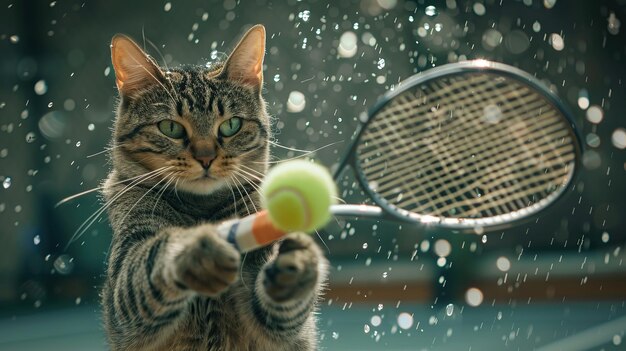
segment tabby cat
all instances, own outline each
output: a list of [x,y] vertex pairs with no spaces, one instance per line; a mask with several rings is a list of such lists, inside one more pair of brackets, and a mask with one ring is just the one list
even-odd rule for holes
[[111,43],[112,58],[120,99],[114,129],[111,155],[113,168],[104,185],[104,196],[114,234],[110,251],[105,285],[102,294],[105,327],[112,350],[311,350],[316,348],[316,329],[314,312],[326,274],[327,262],[312,237],[300,233],[292,234],[278,244],[243,255],[216,234],[216,223],[237,216],[244,216],[259,208],[258,185],[268,166],[270,122],[261,93],[263,80],[262,70],[265,47],[265,28],[258,24],[248,31],[225,62],[213,65],[162,69],[136,44],[126,36],[116,34]]

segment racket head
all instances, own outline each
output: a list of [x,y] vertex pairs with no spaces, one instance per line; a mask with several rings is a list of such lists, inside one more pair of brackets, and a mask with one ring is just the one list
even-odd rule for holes
[[[368,118],[359,129],[347,155],[336,172],[336,178],[345,164],[351,165],[362,188],[376,204],[383,209],[384,215],[398,220],[458,230],[494,229],[508,227],[541,211],[561,198],[576,178],[582,151],[581,139],[570,112],[557,96],[536,78],[515,67],[483,60],[444,65],[416,75],[406,80],[396,89],[382,96],[369,112]],[[415,133],[401,134],[399,139],[391,139],[385,144],[383,131],[391,124],[385,118],[396,118],[391,109],[406,95],[420,101],[411,114],[404,110],[406,121],[395,126],[415,128]],[[489,133],[475,138],[457,126],[446,124],[446,119],[439,116],[440,121],[429,127],[418,128],[442,109],[451,113],[450,121],[468,117],[479,134],[483,128],[498,136],[495,140],[489,140]],[[460,140],[453,135],[445,135],[447,142],[453,143],[452,147],[429,147],[428,142],[437,144],[444,134],[430,133],[442,128],[453,128],[464,137]],[[472,155],[473,150],[487,156],[476,162],[469,162],[462,155]],[[442,96],[450,101],[442,107],[437,88],[448,89],[451,96]],[[403,141],[401,152],[394,152],[393,141]],[[484,186],[485,177],[492,174],[495,181]],[[485,86],[490,94],[477,97]],[[528,109],[525,118],[515,109]],[[437,156],[446,153],[452,156],[447,160]],[[526,196],[519,196],[514,191],[518,187]],[[540,122],[544,124],[534,128],[531,122]],[[544,127],[552,131],[547,136],[542,131]],[[460,176],[450,176],[451,172],[462,172]],[[515,130],[516,123],[520,124],[521,132]],[[484,148],[483,144],[489,142],[494,145]],[[433,150],[419,153],[425,147]],[[420,162],[414,163],[414,157],[420,157]],[[496,159],[496,164],[490,163],[490,158]],[[462,168],[476,167],[475,171]],[[482,125],[478,118],[487,121]],[[498,144],[505,145],[498,151]]]

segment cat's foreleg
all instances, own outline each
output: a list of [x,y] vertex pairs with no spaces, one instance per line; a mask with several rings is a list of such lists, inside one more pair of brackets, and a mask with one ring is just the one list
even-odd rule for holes
[[260,323],[273,335],[296,335],[306,326],[314,326],[314,320],[313,311],[323,288],[327,273],[327,262],[322,252],[310,236],[302,233],[297,233],[290,235],[279,244],[278,254],[267,262],[258,274],[252,301],[253,312]]
[[146,233],[126,236],[115,240],[110,262],[108,279],[109,291],[105,290],[105,304],[112,344],[116,349],[145,348],[157,345],[172,334],[178,321],[182,318],[191,297],[199,293],[208,296],[216,296],[237,280],[240,262],[240,254],[224,240],[218,237],[213,225],[207,224],[188,228],[169,227],[154,234]]

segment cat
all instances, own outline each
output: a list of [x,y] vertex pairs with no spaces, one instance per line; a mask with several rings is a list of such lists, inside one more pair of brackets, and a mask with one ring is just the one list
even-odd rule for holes
[[111,157],[113,168],[105,182],[103,192],[113,233],[102,297],[104,325],[110,347],[114,350],[314,350],[317,342],[315,310],[324,286],[328,264],[321,250],[311,237],[302,233],[291,234],[277,244],[242,255],[216,233],[216,224],[230,218],[244,216],[259,209],[258,184],[268,169],[270,121],[262,95],[265,28],[257,24],[247,32],[225,62],[209,66],[184,66],[172,69],[160,68],[132,39],[120,34],[113,37],[111,47],[113,68],[120,97],[113,133]]

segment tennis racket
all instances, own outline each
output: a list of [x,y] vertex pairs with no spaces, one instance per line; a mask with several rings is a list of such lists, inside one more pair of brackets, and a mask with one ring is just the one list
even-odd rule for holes
[[[483,60],[478,60],[446,65],[415,75],[381,98],[358,128],[350,148],[332,174],[336,182],[349,166],[353,170],[361,187],[376,205],[333,205],[331,211],[335,216],[352,217],[365,217],[440,227],[463,231],[489,230],[511,226],[514,222],[531,217],[557,201],[573,183],[582,153],[580,138],[570,114],[557,96],[534,77],[514,67]],[[275,240],[284,234],[272,227],[264,211],[249,217],[224,223],[220,228],[221,235],[242,251],[247,251]]]

